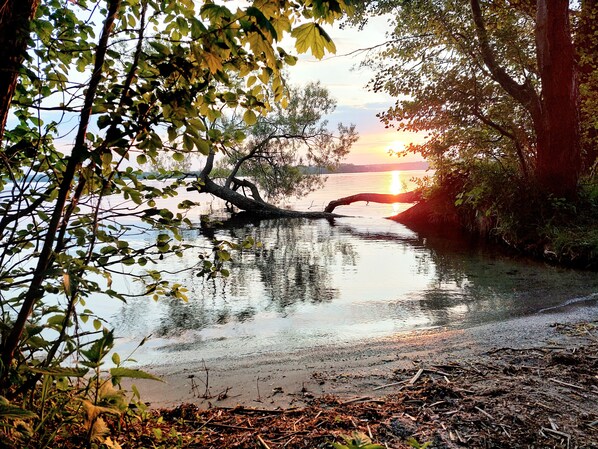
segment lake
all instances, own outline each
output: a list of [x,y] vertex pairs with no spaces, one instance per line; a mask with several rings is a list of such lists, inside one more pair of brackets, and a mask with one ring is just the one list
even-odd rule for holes
[[[133,350],[143,338],[151,336],[133,355],[139,364],[186,363],[267,352],[288,352],[331,345],[347,345],[424,329],[460,328],[539,313],[567,303],[598,300],[598,276],[594,273],[554,267],[517,256],[501,249],[455,235],[419,235],[400,224],[383,218],[397,213],[409,206],[356,203],[334,211],[351,216],[332,220],[277,219],[243,224],[236,227],[203,231],[198,228],[183,231],[186,240],[206,249],[211,248],[206,233],[220,239],[237,241],[249,235],[263,244],[262,248],[233,253],[229,278],[206,279],[189,273],[173,274],[172,278],[189,289],[189,301],[137,298],[124,304],[106,303],[93,305],[116,330],[121,358]],[[424,176],[423,172],[380,172],[330,175],[324,188],[288,205],[299,210],[322,210],[329,201],[360,192],[397,193],[413,187],[412,178]],[[197,223],[201,214],[222,206],[208,197],[185,191],[184,196],[203,203],[191,218]],[[183,257],[166,259],[164,267],[174,273],[197,260],[198,252],[190,252]],[[140,286],[130,284],[129,291],[140,292]],[[152,240],[152,231],[139,239]]]

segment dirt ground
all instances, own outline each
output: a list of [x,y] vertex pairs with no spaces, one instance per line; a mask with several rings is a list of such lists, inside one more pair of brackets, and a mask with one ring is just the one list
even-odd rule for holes
[[388,448],[598,448],[598,309],[593,307],[576,307],[460,331],[422,333],[364,346],[281,356],[238,361],[227,368],[214,363],[195,367],[161,367],[168,382],[150,392],[156,416],[160,416],[160,444],[156,440],[156,423],[135,427],[130,434],[138,444],[129,447],[169,447],[170,442],[182,447],[213,448],[325,448],[359,431],[363,444],[348,447],[365,447],[367,439]]

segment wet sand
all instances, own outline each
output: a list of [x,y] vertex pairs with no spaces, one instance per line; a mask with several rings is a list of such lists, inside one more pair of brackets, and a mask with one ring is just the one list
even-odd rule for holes
[[400,334],[394,337],[348,346],[324,347],[290,353],[268,353],[235,358],[231,357],[211,360],[205,364],[195,362],[143,367],[148,371],[161,377],[165,382],[138,380],[134,382],[141,391],[142,399],[155,408],[171,407],[184,403],[191,403],[201,407],[233,407],[237,405],[268,409],[302,406],[314,397],[331,394],[348,400],[362,396],[377,397],[393,392],[392,384],[396,370],[413,369],[416,362],[420,366],[440,365],[457,361],[464,363],[492,356],[492,350],[502,348],[540,348],[576,344],[574,340],[555,331],[554,324],[598,320],[598,303],[594,300],[589,302],[567,305],[525,317],[458,330],[438,330]]

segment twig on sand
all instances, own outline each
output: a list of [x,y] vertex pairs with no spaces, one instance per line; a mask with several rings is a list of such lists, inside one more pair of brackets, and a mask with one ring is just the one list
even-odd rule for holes
[[549,380],[555,383],[568,387],[585,391],[587,389],[581,386],[577,385],[576,385],[558,380],[559,379],[550,378]]
[[256,380],[257,394],[257,402],[262,402],[260,393],[259,384],[259,379],[260,381],[259,375]]
[[270,448],[266,442],[263,439],[260,435],[257,435],[257,439],[259,443],[263,449],[270,449]]
[[475,409],[479,411],[479,412],[483,414],[490,419],[494,421],[495,421],[495,418],[487,412],[486,411],[482,409],[477,406],[475,406]]
[[[395,382],[383,385],[373,388],[373,391],[377,391],[383,389],[399,385],[406,383],[406,381],[398,381],[400,382]],[[399,391],[403,388],[402,387],[398,389],[396,390]]]
[[386,401],[379,399],[375,399],[371,397],[367,396],[362,396],[364,397],[359,397],[348,400],[340,403],[340,405],[347,405],[352,404],[358,402],[375,402],[383,404]]
[[421,367],[416,374],[409,380],[408,384],[411,385],[415,384],[419,378],[420,378],[424,371],[423,367],[422,369]]

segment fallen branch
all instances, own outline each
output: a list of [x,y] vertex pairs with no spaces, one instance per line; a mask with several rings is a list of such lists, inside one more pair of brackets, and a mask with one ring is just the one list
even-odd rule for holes
[[351,204],[355,202],[372,202],[385,204],[404,203],[413,203],[418,201],[422,198],[421,191],[418,190],[397,194],[361,193],[331,201],[327,206],[323,212],[332,213],[336,207]]
[[[373,391],[375,391],[398,385],[400,385],[406,383],[406,381],[398,381],[400,382],[395,382],[383,385],[373,388]],[[396,390],[399,391],[400,391],[400,389]]]
[[408,384],[411,385],[415,384],[419,378],[420,378],[424,371],[424,369],[422,368],[420,369],[419,369],[417,373],[409,380]]
[[587,389],[581,386],[577,385],[576,385],[558,380],[553,378],[550,378],[549,380],[560,385],[572,388],[585,391]]

